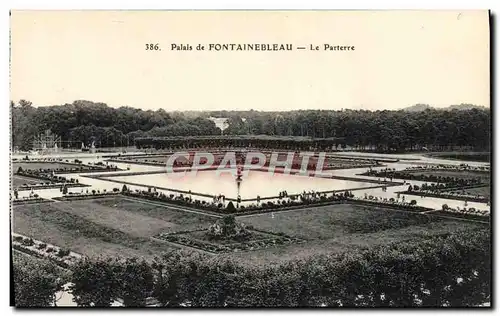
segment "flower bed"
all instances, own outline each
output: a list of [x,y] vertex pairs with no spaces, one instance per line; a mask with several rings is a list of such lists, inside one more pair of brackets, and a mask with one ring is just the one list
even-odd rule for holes
[[101,168],[83,169],[79,169],[81,170],[75,169],[71,169],[55,170],[55,173],[71,174],[72,173],[90,173],[109,172],[124,171],[124,169],[119,168],[115,166],[116,167],[109,167],[108,165],[108,168]]
[[222,214],[233,214],[242,215],[263,213],[275,211],[297,209],[343,203],[349,203],[371,205],[414,212],[419,212],[432,211],[433,209],[420,206],[417,205],[417,201],[413,200],[406,202],[393,199],[384,199],[371,196],[363,198],[355,197],[350,192],[336,193],[329,195],[317,192],[313,194],[307,193],[305,197],[298,195],[291,195],[274,202],[270,201],[257,204],[241,205],[236,208],[232,201],[225,206],[223,203],[208,203],[204,201],[194,200],[181,194],[177,195],[172,194],[168,195],[158,192],[138,191],[134,192],[129,190],[122,191],[123,196],[127,196],[170,204],[195,208]]
[[38,197],[27,198],[29,197],[24,197],[21,199],[13,199],[12,201],[13,205],[33,204],[37,203],[52,202],[54,201],[50,200],[49,200],[41,198],[37,196]]
[[141,161],[137,159],[130,159],[122,158],[124,159],[116,158],[110,158],[112,159],[107,159],[107,161],[114,162],[124,163],[131,164],[143,165],[154,166],[165,166],[165,162],[155,161],[157,160],[149,161]]
[[277,211],[290,210],[298,209],[302,209],[308,206],[318,207],[330,205],[347,203],[350,200],[346,199],[341,199],[337,200],[316,201],[308,203],[299,203],[301,202],[293,203],[288,203],[287,201],[283,201],[286,203],[276,204],[273,208],[261,207],[248,207],[240,206],[237,213],[238,216],[242,215],[246,215],[266,213]]
[[369,196],[362,199],[360,198],[354,198],[349,200],[349,203],[360,204],[368,205],[381,206],[385,208],[395,208],[399,210],[402,210],[414,212],[420,212],[431,211],[435,209],[418,206],[417,205],[416,199],[409,202],[400,202],[392,198],[389,199],[385,198],[383,199],[371,196]]
[[23,165],[24,164],[57,163],[65,167],[53,168],[49,168],[27,169],[23,171],[27,172],[45,174],[51,174],[53,173],[58,174],[62,173],[64,174],[75,173],[108,172],[121,171],[123,170],[113,165],[106,165],[101,162],[93,163],[89,162],[87,165],[83,164],[81,160],[75,159],[73,161],[69,161],[67,158],[64,162],[62,158],[56,159],[49,159],[22,160]]
[[431,191],[427,190],[421,190],[417,191],[408,191],[398,192],[403,194],[420,196],[440,198],[447,199],[455,200],[459,200],[473,202],[487,203],[491,200],[489,198],[482,196],[476,196],[465,194],[458,194],[450,192]]
[[48,259],[52,261],[63,268],[67,268],[79,260],[82,256],[67,249],[62,248],[54,245],[49,245],[40,241],[18,234],[14,233],[12,235],[12,248],[25,253],[31,255],[35,256],[39,258]]
[[158,192],[138,191],[134,192],[129,190],[125,191],[121,190],[123,195],[147,200],[160,202],[182,206],[199,208],[211,211],[221,211],[224,207],[223,203],[208,203],[205,201],[194,200],[190,197],[186,197],[182,194],[175,195],[173,194],[167,195],[163,193]]
[[462,218],[470,220],[475,220],[489,222],[490,218],[489,213],[486,213],[486,215],[476,214],[465,213],[455,210],[448,211],[444,211],[440,210],[442,211],[436,211],[431,214],[445,216],[450,216],[458,218]]
[[189,236],[190,233],[195,231],[179,233],[164,233],[157,236],[155,238],[177,244],[194,248],[213,253],[224,253],[242,251],[250,251],[269,248],[284,245],[286,245],[303,242],[301,239],[287,236],[283,234],[273,234],[260,230],[251,229],[251,233],[259,236],[268,235],[266,239],[251,240],[229,243],[224,243],[202,240]]
[[52,183],[50,184],[24,184],[16,188],[19,191],[39,190],[48,189],[54,189],[61,188],[65,186],[68,188],[79,187],[90,187],[90,185],[83,184],[79,183]]
[[478,219],[485,220],[485,219],[489,221],[490,215],[490,211],[488,210],[482,210],[471,207],[472,208],[463,207],[465,208],[450,208],[447,204],[443,204],[442,209],[435,212],[432,214],[452,215],[465,218],[472,219]]
[[441,164],[439,165],[414,166],[406,169],[406,171],[428,171],[426,170],[435,171],[443,170],[448,171],[465,171],[482,172],[489,173],[490,171],[490,167],[488,166],[471,166],[466,164],[454,165],[449,165]]
[[80,200],[91,199],[102,198],[119,195],[120,193],[119,191],[115,191],[113,192],[95,193],[94,195],[93,193],[87,194],[75,193],[66,195],[62,197],[56,197],[52,199],[62,201]]
[[[123,195],[155,201],[178,205],[182,206],[198,208],[216,212],[229,214],[234,213],[245,213],[253,211],[262,211],[296,207],[301,207],[313,205],[319,205],[339,202],[347,199],[345,193],[335,194],[328,196],[323,193],[317,193],[314,195],[307,193],[306,196],[302,195],[293,195],[274,202],[270,201],[256,204],[251,204],[247,206],[242,205],[235,207],[231,200],[226,206],[220,202],[213,202],[209,203],[205,201],[195,200],[182,194],[176,195],[172,194],[168,195],[160,192],[138,191],[134,192],[129,190],[122,191]],[[353,196],[349,191],[347,194],[352,197]]]
[[[51,175],[53,174],[38,171],[36,170],[29,170],[31,169],[25,170],[19,168],[15,174],[21,176],[38,179],[45,181],[42,185],[47,185],[54,184],[61,185],[66,184],[74,186],[86,186],[82,184],[79,184],[79,180],[73,178],[67,179],[66,177]],[[23,186],[29,186],[27,183]]]

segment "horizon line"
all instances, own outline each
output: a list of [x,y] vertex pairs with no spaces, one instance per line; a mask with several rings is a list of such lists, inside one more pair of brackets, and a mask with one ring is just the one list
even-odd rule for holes
[[491,108],[488,106],[475,104],[473,103],[466,103],[452,104],[445,106],[437,106],[424,103],[418,103],[395,109],[384,108],[378,109],[374,109],[366,108],[365,105],[361,105],[357,108],[342,107],[340,108],[317,108],[291,109],[274,109],[270,110],[256,109],[229,109],[225,108],[217,109],[189,109],[185,110],[179,109],[172,109],[172,110],[160,107],[153,109],[149,109],[141,107],[129,105],[111,105],[105,102],[99,101],[94,101],[83,99],[77,99],[70,103],[48,105],[42,104],[34,104],[33,102],[26,99],[20,99],[17,101],[9,100],[16,105],[22,100],[23,100],[33,103],[30,105],[37,108],[40,107],[51,107],[71,105],[79,101],[90,102],[96,104],[103,104],[111,108],[117,109],[122,108],[130,108],[139,109],[145,111],[155,111],[162,110],[166,112],[216,112],[220,111],[235,112],[287,112],[314,111],[342,111],[346,110],[359,111],[367,111],[371,112],[382,111],[398,111],[405,110],[417,106],[424,106],[429,108],[427,109],[447,109],[453,106],[457,106],[466,105],[481,108],[485,110]]

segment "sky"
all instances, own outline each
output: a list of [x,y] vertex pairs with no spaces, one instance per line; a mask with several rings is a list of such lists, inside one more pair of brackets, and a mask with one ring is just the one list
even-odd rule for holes
[[[156,110],[237,110],[364,109],[374,110],[398,109],[420,103],[440,108],[463,102],[490,107],[489,23],[487,11],[182,11],[13,11],[11,18],[11,100],[27,99],[36,106],[64,104],[83,99],[107,104],[114,107],[127,106]],[[201,44],[208,48],[209,43],[249,43],[292,44],[293,51],[197,51],[196,46]],[[331,51],[323,49],[325,44],[355,46],[353,51]],[[171,50],[172,44],[193,46],[191,51]],[[161,50],[145,50],[148,43],[157,44]],[[307,48],[299,51],[299,45]]]

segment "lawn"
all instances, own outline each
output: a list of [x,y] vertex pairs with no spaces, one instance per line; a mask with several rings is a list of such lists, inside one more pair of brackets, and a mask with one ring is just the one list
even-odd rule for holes
[[306,209],[253,215],[240,217],[236,219],[256,228],[276,233],[281,232],[293,237],[305,239],[309,242],[278,248],[262,250],[235,255],[240,258],[242,263],[253,263],[272,262],[304,257],[314,254],[334,252],[354,251],[357,249],[370,247],[376,245],[411,239],[417,239],[432,235],[467,229],[484,225],[426,215],[402,212],[388,209],[376,208],[350,204],[340,204]]
[[281,232],[293,236],[306,239],[328,239],[341,237],[350,234],[360,233],[367,234],[391,229],[395,230],[412,226],[432,226],[440,223],[443,219],[435,217],[406,212],[401,212],[385,209],[349,204],[334,205],[300,210],[289,211],[274,213],[274,218],[268,214],[244,217],[240,217],[239,220],[256,228],[270,231],[276,233]]
[[208,216],[180,211],[163,206],[153,205],[117,197],[103,199],[60,202],[15,206],[13,212],[13,222],[14,232],[29,236],[46,242],[65,247],[77,252],[92,256],[98,255],[123,256],[141,256],[150,257],[163,251],[171,250],[172,248],[166,244],[157,241],[153,241],[149,238],[160,232],[176,231],[209,226],[215,219]]
[[[196,212],[183,211],[178,208],[155,203],[117,196],[108,198],[25,205],[15,205],[13,211],[13,231],[25,235],[90,256],[137,256],[150,258],[163,252],[174,249],[172,245],[149,238],[160,234],[205,229],[217,220],[216,217]],[[277,234],[281,233],[304,240],[304,243],[294,243],[263,249],[222,254],[217,256],[229,256],[248,264],[262,264],[323,253],[351,251],[376,245],[456,231],[471,228],[478,228],[481,224],[443,218],[351,204],[341,204],[296,210],[240,216],[235,219],[257,229]],[[186,233],[196,239],[206,239],[201,232]],[[253,239],[267,239],[266,234],[259,232]]]
[[21,186],[24,184],[36,184],[44,181],[41,180],[32,178],[14,175],[12,177],[12,184],[14,188],[16,188]]
[[[122,197],[114,197],[116,198],[97,199],[92,202],[103,208],[115,210],[127,210],[130,216],[138,217],[150,220],[154,223],[162,223],[161,228],[163,232],[174,231],[179,231],[205,229],[218,218],[212,216],[199,213],[192,213],[187,211],[183,211],[174,206],[170,207],[165,205],[146,200],[142,201],[134,198]],[[154,232],[146,228],[147,233],[156,233],[156,229]],[[143,226],[145,223],[139,225],[135,224],[133,226]],[[113,215],[112,220],[117,217]]]

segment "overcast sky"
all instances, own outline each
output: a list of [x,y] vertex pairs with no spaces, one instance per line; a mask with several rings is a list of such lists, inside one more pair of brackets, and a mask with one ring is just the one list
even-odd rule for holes
[[[185,110],[286,110],[309,109],[398,109],[420,102],[441,108],[452,104],[470,103],[489,107],[489,36],[488,15],[486,11],[453,12],[449,11],[411,11],[267,12],[263,11],[233,12],[102,11],[98,12],[14,12],[11,19],[11,100],[28,99],[36,105],[51,105],[69,103],[79,99],[103,102],[115,107],[125,105],[146,109]],[[265,43],[292,44],[295,50],[281,52],[219,52],[194,50],[198,43]],[[355,51],[322,51],[325,43],[355,46]],[[172,43],[193,45],[193,51],[170,51]],[[145,43],[158,43],[161,51],[145,51]],[[310,44],[319,45],[321,51],[309,51]],[[296,46],[307,46],[307,50],[296,50]]]

